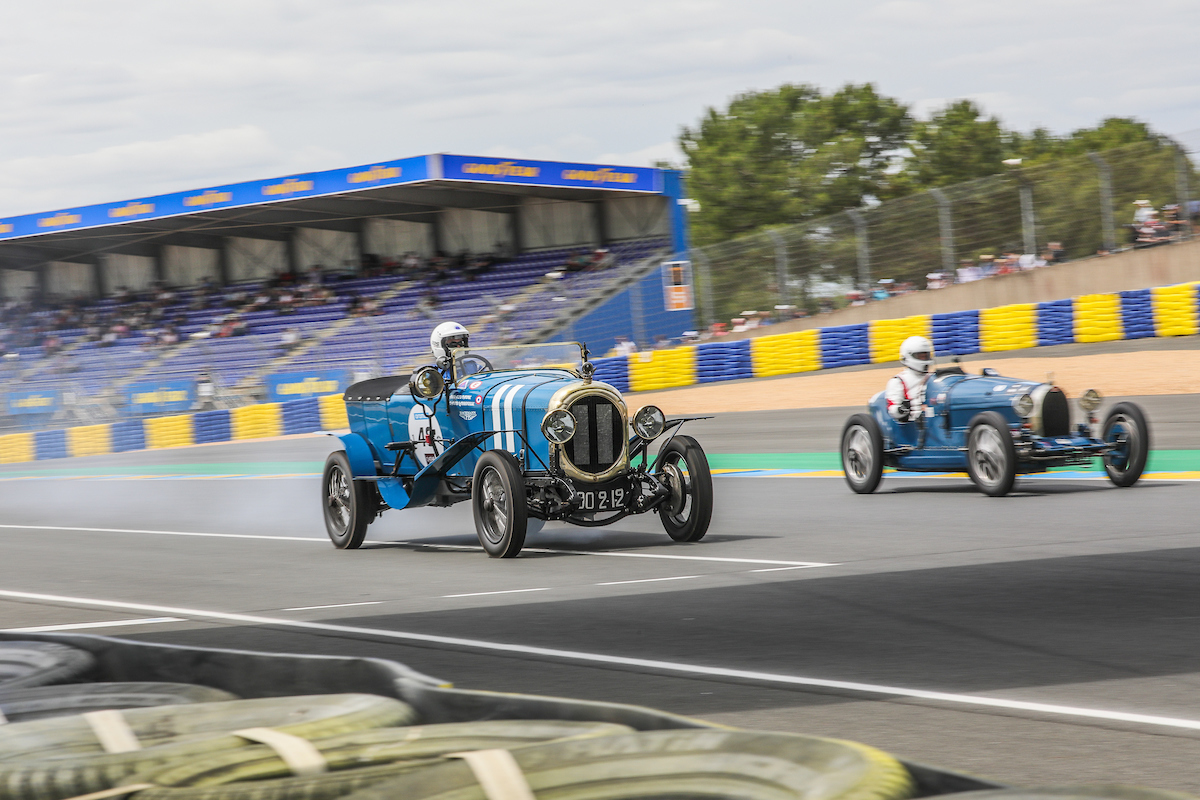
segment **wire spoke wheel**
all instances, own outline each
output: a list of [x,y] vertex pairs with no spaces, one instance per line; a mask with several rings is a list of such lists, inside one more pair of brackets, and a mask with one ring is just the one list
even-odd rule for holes
[[1017,469],[1017,455],[1008,421],[997,412],[989,411],[977,415],[971,422],[967,444],[967,470],[970,477],[979,489],[989,496],[1002,496],[1008,494],[1014,485]]
[[696,439],[678,434],[662,447],[655,462],[655,476],[669,491],[659,507],[660,519],[668,535],[676,541],[691,542],[699,541],[706,533],[711,520],[713,495],[711,473],[706,456]]
[[1150,448],[1150,435],[1145,416],[1140,407],[1133,403],[1119,403],[1111,409],[1102,427],[1101,439],[1110,445],[1111,449],[1103,458],[1104,469],[1113,484],[1120,487],[1129,487],[1139,480],[1145,468]]
[[528,511],[524,478],[516,458],[509,452],[502,450],[490,450],[482,455],[476,465],[472,485],[472,507],[477,536],[482,546],[490,557],[508,558],[515,557],[523,546],[528,527]]
[[884,454],[882,432],[878,424],[872,416],[860,413],[851,416],[843,429],[841,440],[841,458],[844,476],[848,484],[855,493],[865,494],[873,492],[878,486],[882,476]]
[[323,473],[322,486],[322,506],[327,533],[335,546],[340,549],[355,549],[361,546],[368,526],[375,516],[378,508],[374,486],[362,481],[354,482],[348,458],[344,451],[338,451],[328,457]]

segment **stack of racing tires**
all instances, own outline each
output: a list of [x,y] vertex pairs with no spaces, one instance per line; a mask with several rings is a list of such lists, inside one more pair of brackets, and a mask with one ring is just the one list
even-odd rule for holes
[[[152,645],[76,635],[55,641],[0,641],[0,800],[101,800],[126,796],[144,800],[602,800],[701,798],[740,800],[898,800],[953,792],[972,800],[1095,798],[1099,800],[1165,800],[1183,795],[1122,787],[1057,788],[1020,790],[910,764],[863,744],[806,736],[730,729],[637,707],[455,690],[399,665],[378,660],[280,656]],[[207,683],[148,680],[110,681],[108,677],[163,677],[165,672]],[[323,683],[330,692],[273,696],[262,690],[319,689]],[[382,693],[340,691],[351,682],[381,689]],[[237,697],[236,688],[259,696]]]

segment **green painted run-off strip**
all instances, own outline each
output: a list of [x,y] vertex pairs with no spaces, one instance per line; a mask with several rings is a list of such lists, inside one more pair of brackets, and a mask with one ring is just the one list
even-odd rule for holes
[[[764,454],[708,454],[710,465],[713,469],[792,469],[800,471],[809,470],[835,470],[841,468],[840,458],[838,453],[768,453]],[[1157,472],[1179,472],[1200,470],[1200,450],[1157,450],[1151,452],[1146,471]],[[1099,460],[1095,459],[1090,469],[1101,470]],[[1079,471],[1081,467],[1070,467],[1071,471]]]

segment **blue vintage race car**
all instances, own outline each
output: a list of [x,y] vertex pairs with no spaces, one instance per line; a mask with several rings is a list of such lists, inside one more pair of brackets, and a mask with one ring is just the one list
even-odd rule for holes
[[908,472],[966,472],[981,491],[992,496],[1003,496],[1012,490],[1016,475],[1044,472],[1053,467],[1088,465],[1099,457],[1111,481],[1118,486],[1132,486],[1143,474],[1150,447],[1150,435],[1144,412],[1135,403],[1121,402],[1110,408],[1101,426],[1094,413],[1102,401],[1097,391],[1088,389],[1078,401],[1087,420],[1072,428],[1069,400],[1060,388],[1048,384],[1003,377],[988,367],[979,375],[967,375],[960,366],[938,368],[927,384],[925,416],[901,424],[889,416],[883,391],[870,398],[868,412],[851,415],[843,429],[840,449],[845,478],[855,493],[871,493],[878,487],[885,467]]
[[[328,456],[321,486],[327,533],[337,548],[359,548],[370,523],[385,510],[471,502],[477,536],[486,553],[494,557],[516,557],[528,533],[551,519],[582,526],[604,526],[630,515],[657,511],[667,533],[676,541],[696,542],[706,534],[712,511],[711,475],[706,456],[695,439],[677,433],[685,419],[667,420],[656,406],[644,406],[630,419],[620,391],[595,379],[585,346],[570,343],[453,350],[444,370],[432,365],[418,368],[410,375],[378,378],[354,384],[344,394],[351,433],[340,436],[345,448]],[[651,465],[648,453],[650,443],[668,433]]]

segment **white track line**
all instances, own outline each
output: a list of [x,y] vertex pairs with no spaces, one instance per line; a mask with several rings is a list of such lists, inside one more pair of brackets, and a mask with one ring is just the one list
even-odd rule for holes
[[382,603],[385,601],[367,601],[365,602],[342,603],[336,604],[322,605],[302,607],[293,607],[280,609],[284,611],[301,611],[360,606],[373,605]]
[[552,587],[545,587],[543,588],[532,588],[508,590],[493,591],[456,594],[441,596],[444,598],[456,598],[504,594],[548,591]]
[[[615,551],[588,551],[525,547],[521,552],[566,555],[580,555],[609,557],[642,558],[712,562],[748,564],[782,565],[792,568],[810,568],[838,566],[837,563],[793,561],[707,556],[701,556]],[[381,545],[387,544],[440,549],[482,551],[482,547],[475,545],[462,545],[412,541],[377,542]]]
[[243,539],[314,542],[321,543],[329,540],[313,537],[297,537],[199,532],[189,532],[154,530],[98,528],[86,527],[28,525],[0,524],[0,529],[10,529],[112,533],[149,534],[156,535]]
[[904,697],[957,704],[1111,721],[1118,721],[1200,731],[1200,720],[1068,706],[1053,704],[844,681],[645,659],[418,633],[386,630],[204,610],[6,590],[0,590],[0,597],[17,599],[178,615],[183,617],[389,639],[437,644],[480,650],[504,652],[587,663],[600,663],[710,678],[729,678],[767,683],[831,689],[888,696]]
[[607,586],[644,583],[664,581],[691,579],[702,577],[698,575],[686,575],[684,576],[677,576],[645,579],[617,581],[598,583],[593,585],[600,586]]
[[63,624],[3,629],[4,633],[33,633],[63,631],[156,624],[187,621],[178,617],[152,617],[154,618],[130,619],[83,623]]

